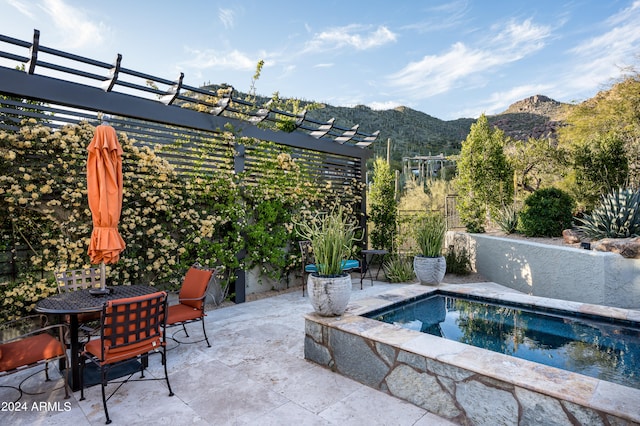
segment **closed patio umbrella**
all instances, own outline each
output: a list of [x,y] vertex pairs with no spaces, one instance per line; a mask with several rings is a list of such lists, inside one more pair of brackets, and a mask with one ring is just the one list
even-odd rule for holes
[[115,129],[108,125],[103,124],[96,127],[94,136],[88,147],[87,174],[87,181],[88,203],[92,213],[93,227],[88,253],[92,264],[101,264],[101,292],[107,292],[105,285],[105,270],[104,265],[116,263],[119,259],[119,255],[124,249],[126,245],[118,231],[118,225],[121,213],[123,193],[122,162],[122,149],[119,143]]

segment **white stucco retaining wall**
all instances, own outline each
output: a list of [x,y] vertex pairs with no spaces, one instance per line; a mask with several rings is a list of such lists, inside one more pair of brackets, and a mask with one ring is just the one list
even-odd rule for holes
[[534,242],[477,234],[456,233],[450,232],[448,236],[448,244],[464,244],[470,253],[475,270],[489,280],[531,295],[625,308],[640,309],[640,260],[624,258],[618,254],[542,244]]

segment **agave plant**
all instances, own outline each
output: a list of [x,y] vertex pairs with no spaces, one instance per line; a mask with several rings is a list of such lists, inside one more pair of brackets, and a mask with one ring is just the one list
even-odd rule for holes
[[517,230],[518,220],[518,210],[513,204],[504,206],[493,215],[493,219],[501,230],[507,234],[512,234]]
[[414,280],[415,275],[411,258],[403,254],[397,253],[392,255],[384,262],[383,267],[386,278],[393,283],[406,283]]
[[626,238],[640,235],[640,190],[635,190],[621,188],[616,191],[614,191],[601,197],[600,204],[589,214],[585,214],[583,218],[575,218],[582,224],[577,227],[587,236],[594,239],[609,238]]

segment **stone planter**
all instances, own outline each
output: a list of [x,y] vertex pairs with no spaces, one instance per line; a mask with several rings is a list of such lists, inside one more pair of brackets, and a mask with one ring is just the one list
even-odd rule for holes
[[446,260],[444,256],[434,257],[427,257],[419,255],[414,257],[414,261],[413,264],[415,273],[421,284],[426,285],[436,285],[442,282],[446,272]]
[[313,273],[308,276],[307,289],[308,295],[315,312],[322,316],[339,316],[343,314],[349,302],[352,289],[351,275],[345,274],[335,277],[323,277]]

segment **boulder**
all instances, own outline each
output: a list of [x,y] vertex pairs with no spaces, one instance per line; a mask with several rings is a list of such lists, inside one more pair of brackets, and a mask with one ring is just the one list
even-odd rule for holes
[[575,244],[580,243],[581,239],[580,236],[575,230],[571,229],[566,229],[562,231],[562,235],[565,243],[570,244]]
[[606,238],[598,241],[592,242],[591,246],[592,250],[617,253],[626,258],[635,259],[640,259],[640,237],[634,237],[632,238]]

